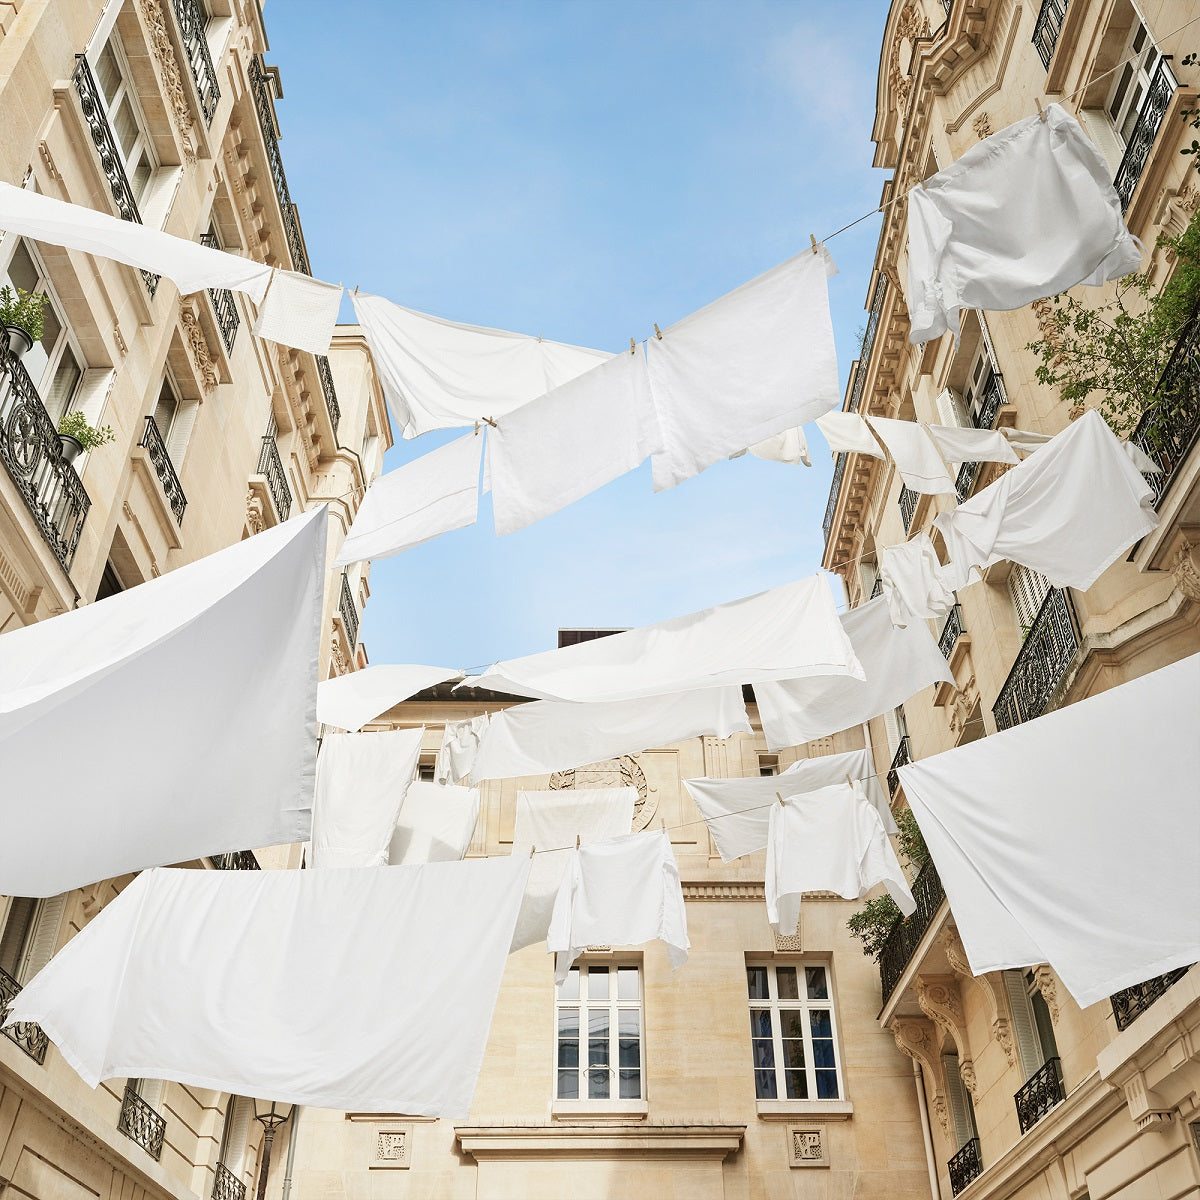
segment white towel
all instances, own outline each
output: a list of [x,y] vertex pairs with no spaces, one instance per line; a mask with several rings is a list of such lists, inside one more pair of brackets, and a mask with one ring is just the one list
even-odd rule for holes
[[945,616],[957,601],[954,592],[947,582],[947,572],[940,562],[929,536],[921,533],[908,542],[884,548],[880,553],[879,561],[883,592],[893,624],[903,627],[916,619],[939,619]]
[[392,866],[460,860],[466,855],[478,820],[479,810],[479,793],[477,789],[416,780],[408,788],[390,841],[389,860]]
[[1015,464],[1020,461],[1014,449],[1000,431],[965,427],[929,425],[928,430],[943,458],[949,463],[980,462],[995,462]]
[[327,283],[297,272],[276,270],[253,329],[255,335],[286,345],[321,355],[327,354],[337,320],[343,293],[342,286]]
[[918,423],[881,417],[868,417],[868,423],[886,447],[905,485],[909,490],[923,494],[956,494],[956,484],[930,435]]
[[861,416],[856,413],[836,410],[816,418],[815,423],[832,451],[860,453],[879,458],[885,458],[885,453]]

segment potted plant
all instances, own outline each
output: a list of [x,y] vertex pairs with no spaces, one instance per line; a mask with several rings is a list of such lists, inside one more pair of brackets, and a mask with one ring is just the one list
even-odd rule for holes
[[19,287],[15,289],[6,284],[0,290],[0,323],[8,330],[10,350],[18,360],[42,337],[44,326],[44,308],[48,301],[47,295],[27,292]]
[[74,410],[64,415],[59,423],[58,429],[62,446],[62,456],[67,463],[73,462],[81,452],[91,450],[115,439],[115,434],[109,425],[94,429],[89,425],[81,412]]

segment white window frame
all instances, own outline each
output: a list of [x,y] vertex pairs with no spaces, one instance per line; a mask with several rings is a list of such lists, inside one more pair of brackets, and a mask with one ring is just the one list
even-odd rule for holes
[[[1149,93],[1152,79],[1162,55],[1140,13],[1134,6],[1130,29],[1116,62],[1125,64],[1115,75],[1105,98],[1103,110],[1122,148],[1126,147]],[[1140,32],[1143,43],[1139,49],[1133,48]]]
[[[89,58],[96,80],[96,89],[99,101],[103,108],[132,193],[140,211],[151,194],[156,175],[161,165],[150,132],[150,124],[140,103],[125,50],[118,31],[113,27]],[[125,97],[129,99],[138,135],[129,153],[122,146],[117,132],[116,115]],[[105,50],[111,47],[120,79],[111,102],[105,93],[100,77],[99,61]],[[139,161],[143,157],[149,168],[142,190],[137,190],[131,164]]]

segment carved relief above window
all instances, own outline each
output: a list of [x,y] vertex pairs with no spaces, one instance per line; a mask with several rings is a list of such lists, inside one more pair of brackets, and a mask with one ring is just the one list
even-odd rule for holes
[[549,786],[551,790],[617,787],[634,787],[637,791],[632,829],[636,832],[645,829],[653,818],[657,809],[657,798],[652,796],[644,772],[634,757],[629,755],[616,759],[588,764],[573,769],[557,772],[551,775]]
[[889,82],[895,107],[901,116],[906,112],[912,86],[911,71],[914,43],[917,38],[929,36],[929,24],[918,5],[911,2],[905,4],[899,16],[889,58]]

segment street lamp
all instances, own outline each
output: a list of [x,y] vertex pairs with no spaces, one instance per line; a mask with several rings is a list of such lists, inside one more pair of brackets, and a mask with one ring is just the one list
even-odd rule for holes
[[264,1125],[264,1143],[257,1190],[257,1200],[264,1200],[272,1145],[277,1128],[290,1118],[294,1108],[293,1104],[255,1098],[253,1101],[255,1118]]

